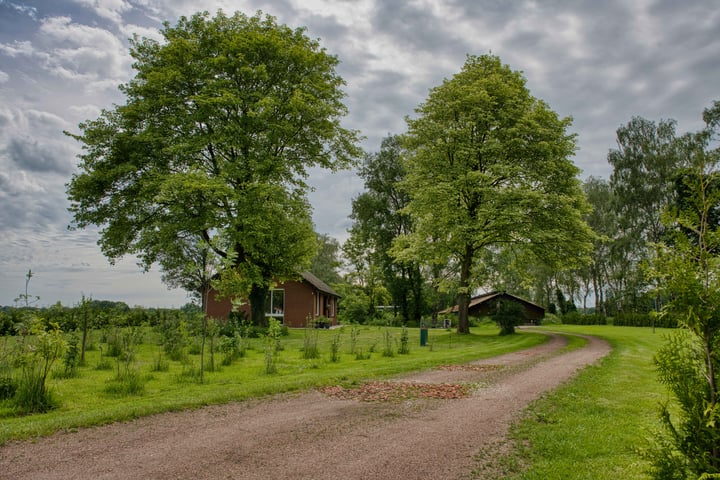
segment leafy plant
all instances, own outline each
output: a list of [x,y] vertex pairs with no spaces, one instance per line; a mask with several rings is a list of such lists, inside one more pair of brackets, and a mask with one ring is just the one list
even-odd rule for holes
[[320,357],[320,354],[318,346],[318,330],[314,328],[311,324],[310,317],[306,321],[306,326],[304,330],[303,358],[308,359],[315,359]]
[[383,346],[384,344],[382,355],[385,357],[395,357],[395,350],[394,339],[389,329],[386,328],[383,333]]
[[265,374],[272,374],[277,372],[277,360],[278,354],[281,349],[280,342],[280,338],[282,334],[282,330],[279,320],[275,318],[270,318],[267,333],[265,339]]
[[331,362],[335,363],[340,360],[340,353],[341,336],[340,332],[336,332],[338,333],[334,333],[331,342]]
[[50,330],[46,331],[42,322],[39,318],[35,317],[30,320],[30,333],[34,340],[20,355],[19,360],[21,371],[13,401],[16,407],[21,411],[27,413],[40,413],[48,411],[56,407],[58,403],[47,386],[47,378],[55,361],[62,356],[65,347],[65,343],[61,330],[57,324],[51,325]]
[[407,327],[402,327],[400,338],[400,345],[398,349],[398,353],[402,355],[408,354],[410,353],[409,342],[409,333]]
[[121,340],[121,354],[116,357],[116,377],[105,389],[106,393],[119,396],[140,395],[144,393],[144,387],[145,383],[134,364],[136,349],[142,340],[142,331],[137,327],[130,327],[123,330],[119,336]]

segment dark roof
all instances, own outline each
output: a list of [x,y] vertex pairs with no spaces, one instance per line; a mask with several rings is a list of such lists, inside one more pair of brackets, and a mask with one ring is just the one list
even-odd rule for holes
[[332,288],[313,274],[309,272],[302,272],[301,275],[303,279],[309,283],[318,290],[324,293],[326,293],[337,297],[341,297]]
[[[488,293],[482,294],[471,298],[468,307],[469,309],[487,302],[498,297],[510,297],[522,303],[535,307],[544,311],[544,307],[542,307],[529,301],[503,291],[494,291]],[[457,304],[452,307],[447,309],[439,313],[457,313],[459,308]]]

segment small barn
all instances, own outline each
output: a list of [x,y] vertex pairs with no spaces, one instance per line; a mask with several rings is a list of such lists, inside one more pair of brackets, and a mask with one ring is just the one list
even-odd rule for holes
[[[340,296],[329,286],[310,272],[302,272],[297,280],[290,280],[278,283],[269,293],[266,303],[266,317],[276,318],[283,324],[292,328],[298,328],[307,326],[308,320],[317,326],[326,328],[337,324],[337,307]],[[212,291],[209,296],[207,307],[208,315],[213,318],[226,319],[232,310],[231,298],[217,298],[217,292]],[[244,304],[240,308],[249,318],[250,314],[249,304]]]
[[[539,324],[545,315],[545,309],[542,307],[529,301],[503,291],[496,291],[479,295],[471,298],[468,311],[469,316],[476,317],[489,316],[493,313],[497,306],[498,302],[502,300],[514,302],[520,304],[523,308],[525,324]],[[458,305],[455,306],[441,313],[458,313]]]

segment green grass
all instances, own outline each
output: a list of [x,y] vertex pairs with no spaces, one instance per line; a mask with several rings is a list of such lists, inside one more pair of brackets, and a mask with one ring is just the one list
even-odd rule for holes
[[[331,342],[337,330],[317,332],[320,358],[303,359],[304,330],[291,330],[289,336],[281,339],[282,349],[277,360],[277,374],[265,374],[265,359],[262,339],[252,339],[246,356],[214,372],[205,372],[203,385],[183,375],[189,368],[176,361],[168,361],[168,368],[153,372],[161,347],[157,343],[157,334],[146,330],[143,344],[138,348],[136,366],[145,383],[140,396],[119,396],[111,392],[123,389],[113,388],[116,364],[115,359],[104,357],[114,366],[110,371],[95,368],[100,361],[100,351],[96,348],[86,353],[86,366],[79,367],[79,377],[66,379],[52,378],[49,384],[60,404],[59,408],[48,413],[16,417],[8,401],[0,402],[0,445],[10,440],[46,435],[59,431],[125,420],[156,413],[236,401],[278,393],[295,391],[339,383],[347,385],[444,364],[462,363],[531,347],[545,341],[545,335],[525,332],[500,338],[496,326],[475,327],[470,335],[460,335],[444,330],[430,330],[428,346],[419,347],[419,329],[409,329],[410,354],[383,357],[385,327],[360,327],[357,347],[366,354],[373,350],[367,359],[357,360],[356,354],[349,354],[350,327],[343,328],[338,362],[331,362]],[[390,329],[391,336],[399,343],[401,328]],[[189,355],[195,369],[199,368],[199,356]],[[216,354],[216,363],[220,362],[221,354]]]
[[513,426],[512,436],[516,450],[500,462],[509,469],[505,478],[518,480],[625,479],[648,479],[647,464],[637,453],[637,449],[643,447],[649,431],[658,425],[657,406],[668,398],[663,387],[658,383],[652,359],[668,332],[660,329],[654,332],[649,328],[598,326],[552,326],[553,331],[590,334],[607,339],[614,350],[598,364],[583,370],[577,378],[535,402],[528,408],[524,417]]

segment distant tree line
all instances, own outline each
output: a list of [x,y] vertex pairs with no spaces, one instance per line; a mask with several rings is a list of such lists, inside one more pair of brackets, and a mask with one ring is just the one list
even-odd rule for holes
[[81,302],[74,306],[64,306],[60,302],[48,307],[34,307],[0,306],[0,335],[16,335],[18,331],[18,326],[22,324],[30,313],[41,320],[47,327],[56,323],[63,332],[72,332],[82,328],[83,320],[87,318],[89,329],[101,329],[112,325],[118,327],[147,325],[152,326],[160,325],[171,319],[175,320],[188,319],[198,314],[201,310],[197,305],[189,303],[178,309],[162,308],[147,308],[138,306],[130,307],[125,303],[120,301],[98,300],[88,300],[87,305]]

